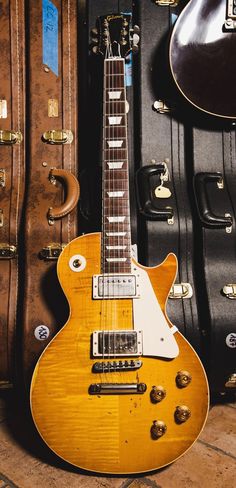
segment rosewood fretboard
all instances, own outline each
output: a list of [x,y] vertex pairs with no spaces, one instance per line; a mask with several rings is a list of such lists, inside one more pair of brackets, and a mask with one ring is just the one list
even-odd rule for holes
[[127,135],[126,97],[125,82],[125,68],[124,59],[118,58],[112,58],[104,60],[104,86],[103,109],[103,207],[102,230],[102,269],[103,273],[122,273],[131,271],[131,242],[130,219],[129,190],[129,181]]

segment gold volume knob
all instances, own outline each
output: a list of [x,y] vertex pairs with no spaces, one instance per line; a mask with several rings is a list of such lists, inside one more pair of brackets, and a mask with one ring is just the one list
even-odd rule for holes
[[189,408],[187,406],[183,405],[179,406],[177,406],[175,412],[175,419],[177,423],[183,423],[187,421],[190,417],[191,416],[191,412]]
[[151,429],[151,436],[153,440],[156,440],[164,435],[167,429],[167,428],[166,424],[162,421],[156,420],[154,420]]
[[176,381],[177,386],[181,388],[187,387],[190,383],[192,379],[192,378],[189,372],[187,371],[182,370],[177,372]]
[[161,386],[153,386],[151,391],[150,396],[152,403],[157,403],[161,401],[165,398],[166,394],[166,390]]

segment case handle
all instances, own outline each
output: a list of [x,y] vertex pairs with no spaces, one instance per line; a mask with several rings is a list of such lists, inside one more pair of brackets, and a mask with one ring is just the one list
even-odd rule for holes
[[152,220],[168,221],[168,223],[173,223],[173,209],[170,207],[161,208],[157,208],[154,203],[157,199],[151,189],[150,180],[153,176],[155,176],[163,174],[165,168],[164,164],[158,164],[154,165],[148,165],[143,167],[138,170],[136,174],[136,178],[137,200],[140,213],[147,219]]
[[207,192],[207,183],[218,183],[222,181],[222,174],[217,172],[212,173],[201,172],[195,175],[194,183],[195,196],[197,204],[199,216],[201,221],[206,227],[211,228],[230,228],[232,225],[232,217],[228,214],[221,216],[215,215],[211,209]]
[[66,190],[66,198],[63,204],[58,207],[52,208],[54,207],[49,207],[47,217],[48,215],[48,221],[51,226],[55,219],[61,218],[69,214],[76,206],[78,202],[80,191],[79,183],[76,177],[71,173],[63,169],[51,168],[49,175],[49,179],[52,184],[55,184],[57,180],[61,181],[65,186]]

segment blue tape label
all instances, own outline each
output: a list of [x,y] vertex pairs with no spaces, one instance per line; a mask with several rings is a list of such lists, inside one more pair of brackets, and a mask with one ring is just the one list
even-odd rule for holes
[[130,86],[132,86],[132,67],[133,61],[132,56],[132,52],[130,52],[130,53],[126,59],[125,62],[125,83],[127,87]]
[[58,22],[58,10],[56,6],[49,0],[42,0],[43,24],[43,64],[47,65],[56,76],[58,76]]

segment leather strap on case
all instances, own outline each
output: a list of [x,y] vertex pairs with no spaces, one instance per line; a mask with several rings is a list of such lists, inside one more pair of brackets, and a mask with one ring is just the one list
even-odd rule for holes
[[63,183],[65,187],[66,198],[63,204],[59,206],[54,208],[50,207],[48,211],[48,216],[49,220],[59,219],[69,214],[75,208],[77,204],[79,199],[80,191],[79,183],[76,177],[71,173],[65,170],[61,169],[52,168],[49,175],[49,179],[52,183],[57,179]]

